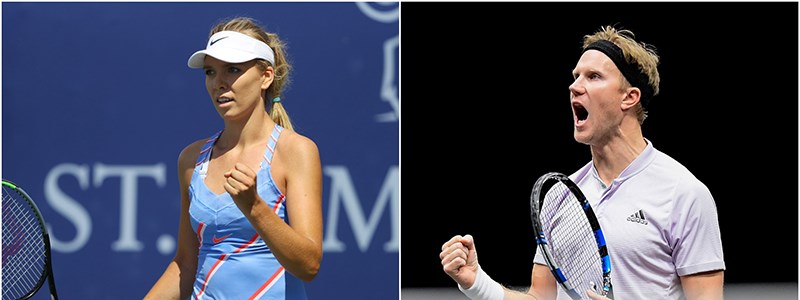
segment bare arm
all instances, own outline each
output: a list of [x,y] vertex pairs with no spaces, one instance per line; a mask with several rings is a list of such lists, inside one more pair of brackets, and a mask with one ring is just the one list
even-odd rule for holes
[[531,286],[527,294],[534,295],[538,299],[544,300],[547,299],[556,299],[557,293],[557,289],[556,282],[549,268],[545,265],[534,263],[531,278]]
[[531,285],[527,293],[518,292],[506,288],[505,291],[504,300],[545,300],[556,299],[557,291],[556,282],[547,266],[534,263],[531,275]]
[[712,271],[684,276],[680,277],[683,290],[687,300],[702,300],[711,299],[715,300],[719,299],[723,299],[723,293],[724,271]]
[[188,299],[191,294],[198,261],[198,241],[189,219],[189,201],[188,188],[194,165],[194,161],[199,153],[199,148],[203,142],[197,142],[185,148],[179,156],[178,173],[181,198],[181,208],[178,235],[178,246],[174,258],[168,265],[165,271],[145,297],[145,299]]
[[291,224],[284,222],[258,195],[256,189],[256,172],[243,164],[237,163],[234,169],[225,173],[226,179],[225,188],[235,201],[237,205],[287,271],[305,281],[311,281],[318,273],[322,256],[322,207],[321,203],[322,183],[321,163],[316,145],[310,140],[287,130],[281,138],[281,144],[276,152],[273,167],[280,162],[285,177],[286,187],[285,191],[287,214]]

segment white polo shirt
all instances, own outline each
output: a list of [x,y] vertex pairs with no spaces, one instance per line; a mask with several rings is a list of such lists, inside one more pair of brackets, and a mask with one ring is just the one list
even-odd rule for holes
[[[594,210],[605,236],[611,263],[611,276],[615,299],[619,300],[634,299],[683,299],[683,292],[679,277],[701,272],[725,269],[717,212],[713,197],[707,187],[682,165],[671,157],[655,149],[647,139],[647,145],[643,152],[607,187],[602,183],[592,161],[569,177],[581,188]],[[545,264],[543,257],[537,249],[534,263]],[[559,286],[558,299],[571,299]]]

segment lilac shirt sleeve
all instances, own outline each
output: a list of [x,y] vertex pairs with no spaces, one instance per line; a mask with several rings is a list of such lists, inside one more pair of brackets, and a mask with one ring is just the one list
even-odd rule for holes
[[717,211],[713,197],[707,187],[695,178],[684,178],[682,183],[676,188],[675,203],[671,216],[671,226],[670,243],[673,250],[672,257],[678,275],[683,276],[707,271],[724,270],[725,267]]
[[537,247],[533,262],[539,264],[546,264],[544,257],[539,250],[541,249],[538,247]]

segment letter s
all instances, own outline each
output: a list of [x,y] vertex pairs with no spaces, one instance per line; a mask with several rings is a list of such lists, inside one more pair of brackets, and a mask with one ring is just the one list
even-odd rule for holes
[[63,252],[74,252],[81,249],[86,243],[91,233],[92,228],[91,219],[86,209],[75,200],[63,192],[58,185],[58,179],[63,175],[70,174],[77,178],[79,184],[82,190],[86,190],[89,186],[89,167],[68,163],[64,163],[56,166],[47,174],[45,181],[45,196],[50,206],[56,211],[60,213],[74,225],[76,229],[76,233],[75,238],[70,241],[61,241],[57,239],[53,233],[51,226],[47,225],[53,250]]

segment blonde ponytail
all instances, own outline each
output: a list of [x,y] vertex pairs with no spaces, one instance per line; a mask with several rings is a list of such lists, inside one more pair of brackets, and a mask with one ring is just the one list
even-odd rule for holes
[[294,130],[289,116],[284,107],[280,101],[280,96],[272,99],[272,106],[270,110],[269,109],[269,114],[271,118],[274,122],[282,127],[289,129]]

